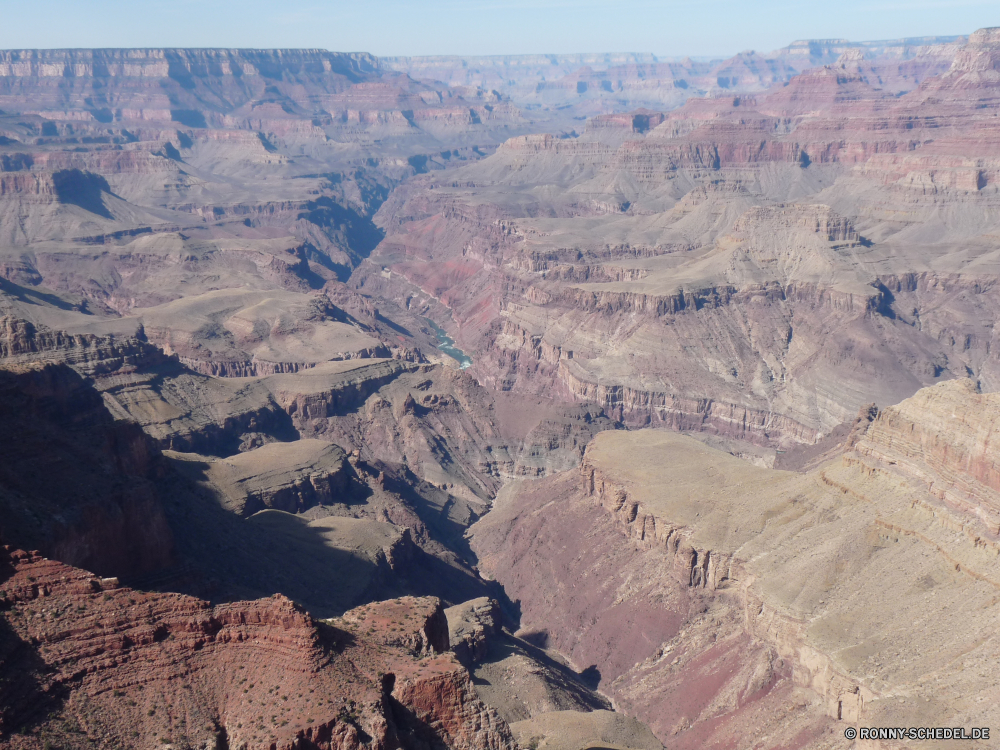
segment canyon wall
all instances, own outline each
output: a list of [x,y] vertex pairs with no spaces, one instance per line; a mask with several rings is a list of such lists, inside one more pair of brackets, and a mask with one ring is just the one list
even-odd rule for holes
[[375,218],[387,236],[351,278],[356,288],[432,314],[466,350],[480,352],[471,371],[483,382],[503,391],[550,393],[570,401],[595,401],[629,426],[665,425],[786,450],[824,439],[867,403],[892,404],[943,379],[973,376],[992,389],[997,378],[990,323],[997,315],[991,293],[996,277],[988,240],[996,224],[996,34],[987,30],[971,35],[954,59],[903,95],[892,94],[875,60],[853,51],[756,96],[693,98],[673,112],[602,116],[581,133],[513,138],[488,158],[443,177],[421,175],[397,190]]
[[[458,748],[514,748],[508,727],[477,699],[466,672],[447,650],[447,630],[441,609],[437,600],[386,601],[332,623],[317,622],[285,597],[210,607],[206,602],[178,595],[138,592],[77,569],[5,546],[3,664],[11,678],[4,683],[2,728],[13,748],[74,741],[79,733],[99,742],[149,748],[170,744],[188,746],[361,748],[413,747],[430,740]],[[416,652],[393,637],[401,629],[430,629],[437,640]]]
[[[860,418],[843,455],[804,474],[757,468],[674,433],[659,431],[602,434],[589,446],[581,471],[511,490],[473,531],[482,566],[520,602],[522,629],[539,631],[578,664],[593,663],[616,706],[647,721],[663,743],[684,747],[722,741],[750,743],[749,728],[797,746],[824,747],[842,737],[843,726],[912,726],[916,720],[986,726],[992,719],[991,687],[981,679],[997,645],[979,630],[999,585],[997,528],[984,521],[993,506],[988,472],[964,472],[961,487],[954,486],[955,466],[988,466],[993,454],[986,439],[995,396],[980,394],[970,381],[953,381],[924,389],[898,406]],[[939,435],[969,435],[945,451]],[[621,630],[623,621],[640,631],[640,638]],[[635,653],[621,660],[626,640]]]

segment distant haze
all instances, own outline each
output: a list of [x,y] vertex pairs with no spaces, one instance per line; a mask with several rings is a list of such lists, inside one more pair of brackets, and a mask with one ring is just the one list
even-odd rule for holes
[[733,1],[723,0],[394,0],[344,1],[294,0],[37,0],[31,3],[6,3],[0,28],[0,48],[105,47],[316,47],[342,51],[366,51],[378,55],[477,55],[619,51],[651,52],[663,56],[728,56],[748,48],[767,52],[804,38],[884,39],[910,36],[965,34],[984,26],[1000,25],[1000,11],[996,0],[845,0],[835,3],[805,3],[786,0]]

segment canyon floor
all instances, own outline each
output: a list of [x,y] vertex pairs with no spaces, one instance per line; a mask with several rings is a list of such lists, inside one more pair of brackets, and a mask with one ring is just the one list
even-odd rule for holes
[[999,734],[1000,494],[998,303],[1000,216],[1000,31],[857,44],[828,40],[708,62],[629,55],[387,59],[314,50],[0,50],[0,747],[18,748],[601,750],[990,747],[989,740],[845,739],[857,727],[991,727]]

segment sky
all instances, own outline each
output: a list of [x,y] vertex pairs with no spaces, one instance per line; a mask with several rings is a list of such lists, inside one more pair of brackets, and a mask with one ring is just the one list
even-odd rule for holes
[[771,51],[800,38],[844,38],[857,41],[917,36],[966,34],[980,27],[1000,25],[1000,0],[811,0],[803,3],[786,0],[453,0],[53,0],[0,0],[0,48],[119,47],[246,47],[323,48],[338,51],[365,51],[382,56],[515,54],[593,52],[650,52],[662,56],[728,56],[744,50]]

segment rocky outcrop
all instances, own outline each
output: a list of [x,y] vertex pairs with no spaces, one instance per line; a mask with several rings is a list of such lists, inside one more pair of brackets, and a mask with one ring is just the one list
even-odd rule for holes
[[982,393],[973,381],[964,379],[944,383],[923,390],[897,405],[882,409],[853,446],[856,459],[874,471],[887,471],[912,481],[969,522],[971,529],[978,529],[988,539],[995,543],[1000,534],[1000,447],[993,443],[994,426],[1000,418],[1000,399],[996,394]]
[[560,367],[560,377],[577,399],[597,403],[626,422],[636,425],[659,424],[681,431],[689,430],[710,432],[722,436],[765,446],[783,438],[790,441],[812,443],[821,436],[819,432],[788,418],[759,409],[707,399],[684,398],[674,394],[644,390],[623,385],[604,385],[579,375],[568,361]]
[[[414,737],[459,748],[512,748],[509,729],[479,703],[466,672],[450,657],[417,660],[407,649],[388,645],[379,621],[364,630],[316,622],[285,597],[212,606],[200,600],[173,594],[140,593],[33,554],[3,548],[4,578],[0,591],[6,604],[0,655],[9,678],[2,687],[0,731],[12,746],[34,748],[82,736],[95,743],[154,748],[163,744],[288,749],[309,745],[327,750],[409,746]],[[411,606],[418,619],[423,615],[419,599],[384,603],[403,617]],[[400,726],[395,715],[421,717],[419,727]],[[435,606],[439,621],[445,621],[439,605]]]
[[[193,358],[179,357],[179,361],[195,372],[211,376],[232,378],[263,377],[271,375],[295,373],[316,366],[311,362],[276,362],[260,360],[215,360],[209,361]],[[338,361],[356,359],[388,358],[392,353],[382,345],[353,351],[333,353],[329,361]]]
[[153,367],[170,362],[170,358],[157,348],[138,338],[130,336],[100,336],[92,334],[68,334],[62,331],[37,326],[29,321],[12,316],[0,317],[0,357],[9,362],[19,362],[47,361],[73,366],[86,376],[99,376],[119,370],[133,371],[139,366]]
[[729,577],[729,569],[732,562],[728,555],[715,553],[710,549],[699,549],[690,542],[691,530],[681,526],[675,526],[663,517],[659,518],[640,502],[629,495],[628,490],[607,477],[599,469],[585,459],[581,467],[581,489],[584,495],[591,498],[613,517],[625,535],[646,546],[659,547],[667,553],[672,562],[668,569],[669,573],[682,585],[713,590],[719,588]]
[[508,159],[513,169],[523,168],[528,165],[528,159],[544,154],[551,154],[557,156],[570,156],[584,164],[602,164],[613,151],[612,148],[599,142],[591,141],[580,142],[576,139],[563,139],[549,134],[520,136],[510,139],[500,146],[497,151],[497,159]]
[[278,439],[289,439],[295,435],[287,416],[263,385],[240,383],[230,386],[226,382],[193,373],[174,358],[146,341],[141,328],[137,336],[78,334],[70,335],[9,317],[5,319],[0,330],[0,356],[12,366],[29,366],[33,362],[64,363],[82,376],[103,398],[107,409],[114,418],[131,420],[139,424],[161,449],[217,455],[230,455]]
[[795,228],[800,228],[819,235],[826,241],[840,245],[860,243],[861,238],[849,219],[838,215],[825,205],[779,205],[771,207],[757,207],[744,213],[732,226],[732,233],[753,233],[762,229],[772,232]]
[[431,656],[444,653],[449,649],[448,623],[440,600],[432,597],[423,598],[406,597],[384,602],[377,602],[359,607],[345,614],[342,620],[376,633],[378,638],[386,645],[402,649],[416,656]]
[[370,396],[386,385],[394,381],[400,374],[419,370],[421,366],[396,360],[377,359],[373,361],[349,361],[318,365],[294,378],[275,376],[265,381],[278,404],[295,420],[303,423],[314,420],[343,415],[361,407]]
[[639,133],[645,132],[659,125],[666,120],[666,115],[660,112],[641,111],[634,113],[599,115],[588,120],[587,129],[599,129],[603,128],[624,129]]
[[468,673],[450,653],[426,660],[415,669],[397,670],[392,696],[406,708],[396,714],[398,722],[416,743],[437,741],[455,750],[512,750],[517,747],[508,725],[479,699]]
[[482,661],[488,649],[490,638],[501,632],[501,614],[499,604],[496,600],[483,597],[448,608],[444,611],[448,620],[450,648],[464,665]]
[[393,700],[393,714],[406,745],[423,742],[442,743],[447,747],[463,750],[514,748],[515,744],[506,723],[479,700],[468,673],[449,651],[449,625],[444,611],[438,599],[405,597],[400,599],[366,605],[345,614],[343,620],[375,641],[406,652],[420,660],[400,660],[386,677]]
[[302,512],[317,505],[331,505],[344,502],[348,496],[353,476],[344,451],[339,446],[315,440],[298,440],[291,442],[273,442],[235,456],[217,459],[189,454],[171,453],[181,471],[215,489],[224,508],[240,515],[248,516],[265,509],[275,509],[291,513]]

